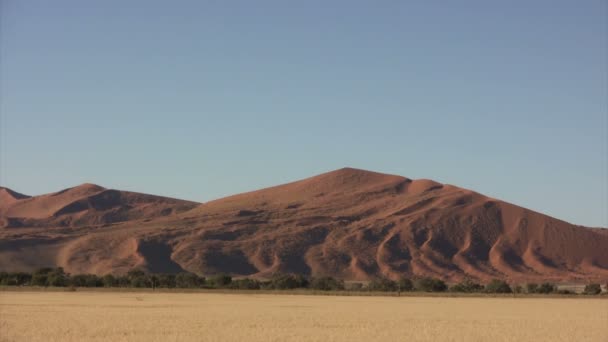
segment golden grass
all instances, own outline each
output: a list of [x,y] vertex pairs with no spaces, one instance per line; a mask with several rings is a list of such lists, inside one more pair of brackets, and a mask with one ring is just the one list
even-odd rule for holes
[[608,300],[583,298],[527,298],[363,297],[249,294],[115,292],[23,292],[1,291],[0,296],[0,341],[350,341],[602,341],[608,341]]

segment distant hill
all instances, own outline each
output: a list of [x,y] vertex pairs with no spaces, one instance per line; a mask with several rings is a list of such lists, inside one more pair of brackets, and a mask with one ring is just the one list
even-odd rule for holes
[[54,193],[32,197],[23,195],[6,188],[0,188],[0,197],[2,201],[0,205],[1,224],[6,227],[65,227],[90,226],[142,219],[152,219],[182,212],[194,208],[198,203],[138,193],[106,189],[100,186],[92,184],[84,184]]
[[317,276],[328,275],[351,280],[365,280],[380,276],[392,278],[430,276],[456,281],[468,277],[485,281],[495,277],[515,282],[534,281],[584,281],[608,279],[608,235],[606,230],[581,227],[465,189],[428,180],[418,180],[349,168],[345,168],[292,183],[232,196],[201,204],[147,195],[111,190],[88,184],[43,196],[17,198],[0,204],[0,220],[6,222],[4,229],[0,230],[0,269],[31,269],[42,266],[61,266],[73,273],[123,273],[136,266],[154,272],[189,271],[206,275],[222,272],[238,275],[265,278],[276,272],[293,272]]

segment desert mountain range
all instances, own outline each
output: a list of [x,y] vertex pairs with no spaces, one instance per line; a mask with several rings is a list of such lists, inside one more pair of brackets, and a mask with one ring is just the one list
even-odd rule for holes
[[400,277],[434,276],[449,281],[457,281],[467,277],[484,281],[494,278],[516,281],[545,281],[574,282],[608,280],[608,230],[578,226],[465,189],[428,180],[419,180],[349,168],[345,168],[295,182],[202,203],[110,189],[91,184],[85,184],[54,193],[31,197],[3,187],[0,191],[0,270],[28,271],[45,266],[61,266],[69,273],[122,274],[136,267],[152,272],[192,272],[203,275],[227,273],[237,276],[265,278],[277,272],[291,272],[317,276],[328,275],[349,280],[365,280],[380,276],[396,279]]

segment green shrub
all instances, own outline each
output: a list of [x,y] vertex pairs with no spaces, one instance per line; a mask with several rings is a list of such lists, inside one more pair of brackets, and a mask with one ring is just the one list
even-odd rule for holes
[[[197,288],[205,285],[205,278],[199,277],[193,273],[184,272],[178,273],[175,277],[175,287],[180,288]],[[224,284],[222,276],[218,276],[215,280],[219,283],[216,283],[222,285],[216,287],[223,287]],[[226,280],[225,285],[229,284],[231,279],[228,275]]]
[[68,281],[67,277],[63,274],[57,273],[51,273],[50,275],[49,273],[47,280],[47,284],[48,286],[59,287],[64,287],[68,285]]
[[491,293],[512,293],[512,289],[511,288],[507,282],[497,279],[493,279],[491,282],[486,285],[485,290],[486,292]]
[[128,276],[124,275],[125,276],[119,276],[115,278],[116,280],[116,285],[120,287],[129,287],[130,285],[130,281]]
[[574,292],[570,290],[566,289],[562,289],[557,291],[557,294],[565,295],[569,295],[574,294]]
[[414,285],[415,289],[419,291],[430,292],[443,292],[447,290],[447,285],[442,280],[434,278],[426,277],[428,278],[422,278],[415,281]]
[[52,270],[52,268],[41,268],[37,270],[32,274],[31,283],[32,285],[37,286],[48,286],[48,275]]
[[102,282],[104,287],[114,287],[119,285],[117,280],[113,275],[109,274],[108,274],[104,276],[103,275]]
[[400,291],[404,291],[408,292],[409,291],[413,291],[414,287],[414,285],[411,279],[407,278],[401,278],[398,282],[398,287]]
[[[161,274],[157,277],[158,281],[157,286],[163,288],[175,288],[177,285],[176,279],[176,275],[172,274]],[[204,285],[204,281],[201,281],[200,276],[198,282],[200,285]]]
[[69,284],[76,287],[100,287],[104,285],[103,280],[93,274],[78,274],[70,277]]
[[596,283],[592,283],[585,286],[584,290],[584,294],[592,295],[596,295],[601,293],[602,292],[601,285]]
[[534,283],[530,283],[526,284],[526,292],[529,293],[537,293],[538,288],[538,284]]
[[364,287],[362,283],[358,282],[354,282],[347,285],[345,283],[345,288],[349,290],[356,291],[361,291],[363,288]]
[[378,278],[371,281],[370,281],[368,285],[368,289],[371,291],[379,291],[388,292],[397,291],[398,289],[398,283],[389,279],[385,278]]
[[556,292],[557,289],[555,285],[551,283],[546,282],[544,283],[543,283],[537,288],[536,293],[545,294],[549,294],[555,292]]
[[216,288],[222,288],[227,287],[231,284],[232,280],[232,277],[228,275],[224,274],[218,274],[213,276],[206,279],[205,284],[207,287]]
[[338,280],[332,277],[320,277],[318,278],[313,278],[310,282],[310,287],[313,289],[326,291],[335,290],[344,290],[344,283],[342,280]]
[[152,287],[151,281],[144,271],[139,269],[135,269],[129,271],[126,276],[126,282],[127,282],[126,286],[138,288]]
[[244,278],[242,279],[238,279],[232,280],[230,284],[230,288],[237,289],[255,290],[260,289],[260,282],[254,279]]
[[460,283],[453,285],[450,289],[450,291],[455,292],[471,293],[483,291],[484,287],[483,285],[474,282],[470,279],[466,279]]
[[30,285],[32,276],[31,274],[23,272],[9,272],[11,273],[7,273],[0,283],[0,285],[15,286],[17,286]]
[[279,289],[277,290],[289,289],[304,288],[308,287],[309,283],[308,279],[301,275],[285,274],[277,273],[272,276],[269,282],[264,283],[264,287],[271,289]]

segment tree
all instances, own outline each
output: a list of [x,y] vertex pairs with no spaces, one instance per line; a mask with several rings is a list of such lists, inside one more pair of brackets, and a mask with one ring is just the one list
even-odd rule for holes
[[45,268],[41,268],[35,271],[32,275],[31,283],[35,286],[48,286],[48,277],[49,273],[54,269],[46,267]]
[[551,283],[550,283],[547,282],[543,283],[537,288],[536,293],[547,294],[551,293],[556,292],[557,289],[555,285]]
[[118,283],[115,277],[111,274],[106,274],[108,275],[103,276],[102,281],[104,287],[113,287],[118,285]]
[[273,275],[271,280],[265,285],[272,289],[285,289],[306,288],[309,284],[308,279],[301,275],[283,274],[278,273]]
[[78,274],[70,277],[70,281],[69,282],[71,286],[80,287],[99,287],[104,286],[103,280],[96,275],[92,274]]
[[592,283],[585,286],[584,290],[584,294],[592,295],[596,295],[601,293],[602,292],[601,285],[596,283]]
[[538,288],[538,284],[534,283],[530,283],[526,284],[526,292],[529,293],[537,293]]
[[86,275],[84,274],[75,274],[70,277],[70,285],[76,287],[85,287],[86,285]]
[[178,273],[175,277],[175,286],[178,288],[197,288],[204,284],[205,282],[204,278],[199,278],[196,274],[187,272]]
[[120,287],[129,287],[130,285],[130,280],[128,276],[124,275],[125,276],[120,276],[116,277],[116,285]]
[[310,282],[310,287],[317,290],[329,291],[332,290],[344,290],[344,282],[328,276],[326,277],[313,278]]
[[133,269],[135,270],[132,270],[127,273],[127,277],[129,284],[129,286],[139,288],[147,287],[151,287],[151,285],[148,278],[145,273],[141,270],[137,269]]
[[470,279],[468,278],[463,281],[462,282],[455,285],[450,288],[450,291],[455,292],[461,292],[468,293],[479,292],[483,291],[484,287],[483,285],[474,282]]
[[256,280],[255,279],[243,278],[244,279],[240,279],[232,280],[229,286],[234,289],[240,289],[253,290],[260,289],[260,283]]
[[389,279],[385,278],[378,278],[371,281],[370,281],[368,285],[368,289],[371,291],[381,291],[388,292],[397,291],[398,289],[398,283]]
[[0,285],[17,286],[27,285],[30,284],[32,276],[31,274],[23,272],[10,272],[12,273],[7,273],[6,275],[1,282]]
[[175,288],[176,286],[176,275],[172,274],[162,274],[158,275],[158,287],[167,288]]
[[485,288],[487,293],[512,293],[512,290],[508,283],[504,281],[498,279],[494,279],[489,283],[487,284]]
[[447,285],[442,280],[428,277],[426,278],[421,278],[416,280],[414,285],[416,290],[420,291],[429,292],[443,292],[447,290]]
[[399,290],[402,291],[413,291],[414,287],[414,285],[411,279],[407,278],[401,278],[398,283]]
[[68,276],[61,267],[59,267],[52,270],[52,271],[47,274],[47,285],[49,286],[60,287],[67,286],[68,282]]

